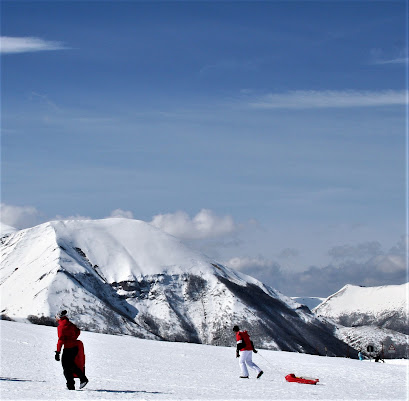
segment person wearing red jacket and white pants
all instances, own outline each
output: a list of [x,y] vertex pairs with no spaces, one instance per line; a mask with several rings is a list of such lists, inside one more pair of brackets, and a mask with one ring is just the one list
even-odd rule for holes
[[254,347],[254,345],[250,338],[249,334],[245,331],[240,331],[239,326],[234,326],[233,330],[236,334],[236,340],[237,344],[236,353],[236,357],[239,358],[239,363],[241,370],[241,374],[240,378],[249,378],[248,366],[257,372],[257,379],[260,378],[263,372],[252,360],[252,352],[257,353],[257,351]]
[[[57,349],[55,352],[55,360],[60,362],[60,353],[63,345],[64,349],[62,357],[62,364],[65,377],[67,381],[67,388],[70,390],[75,390],[75,386],[74,375],[80,379],[80,388],[82,388],[89,382],[85,374],[85,366],[83,369],[76,365],[76,358],[79,353],[81,346],[82,357],[83,355],[83,347],[82,342],[77,339],[80,334],[80,329],[68,319],[66,310],[64,310],[55,316],[58,322],[58,336]],[[85,363],[85,359],[84,360],[83,364]]]

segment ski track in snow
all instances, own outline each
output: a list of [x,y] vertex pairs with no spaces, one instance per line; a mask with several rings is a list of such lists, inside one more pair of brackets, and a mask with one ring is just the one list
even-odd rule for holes
[[[130,336],[116,336],[85,332],[81,333],[80,338],[84,343],[86,355],[86,373],[90,381],[83,390],[75,391],[66,390],[61,363],[54,360],[57,337],[57,328],[4,321],[0,321],[1,353],[0,400],[219,400],[407,400],[409,369],[408,361],[390,361],[378,363],[341,358],[331,358],[295,353],[262,350],[252,358],[265,372],[261,379],[255,379],[255,373],[250,372],[250,380],[239,379],[240,372],[234,348],[182,343],[172,343],[138,339]],[[285,382],[284,376],[289,373],[320,378],[317,386]],[[232,346],[234,341],[232,332]]]

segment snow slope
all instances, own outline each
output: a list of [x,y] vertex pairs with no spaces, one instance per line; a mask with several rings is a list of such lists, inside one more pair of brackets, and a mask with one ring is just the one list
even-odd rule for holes
[[263,345],[275,349],[324,354],[325,346],[332,355],[344,355],[348,347],[334,336],[334,326],[324,324],[306,308],[255,279],[228,268],[187,247],[177,239],[142,221],[118,218],[100,220],[55,221],[17,232],[1,239],[1,314],[11,319],[52,324],[54,315],[62,309],[68,309],[70,316],[78,319],[82,328],[93,331],[114,334],[131,334],[142,338],[224,345],[229,344],[232,326],[236,324],[244,328],[250,326]]
[[[370,326],[346,327],[339,325],[337,331],[336,330],[338,338],[349,344],[354,348],[363,352],[368,358],[373,357],[379,354],[385,359],[396,358],[409,358],[409,336],[396,331]],[[370,344],[374,349],[374,353],[368,353],[367,348]]]
[[[81,332],[80,339],[84,342],[87,361],[86,370],[90,382],[84,389],[73,392],[66,390],[61,364],[53,360],[56,343],[56,328],[4,321],[0,321],[1,349],[0,387],[2,400],[206,400],[393,400],[407,400],[408,380],[408,364],[401,360],[398,364],[361,361],[344,358],[334,358],[287,352],[263,350],[254,355],[254,360],[266,373],[259,379],[255,379],[254,373],[250,372],[250,380],[239,379],[239,368],[233,347],[218,347],[206,345],[151,341],[128,336],[116,336],[86,332]],[[289,373],[319,378],[320,382],[316,386],[285,382],[284,376]]]

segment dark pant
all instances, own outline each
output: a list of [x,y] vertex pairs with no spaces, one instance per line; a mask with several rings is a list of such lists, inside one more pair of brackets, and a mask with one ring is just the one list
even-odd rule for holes
[[62,358],[62,364],[64,372],[65,377],[67,382],[67,389],[75,389],[75,385],[73,373],[74,373],[79,377],[81,382],[85,381],[86,379],[85,373],[79,368],[75,365],[74,361],[76,356],[78,352],[78,347],[68,348],[64,348]]

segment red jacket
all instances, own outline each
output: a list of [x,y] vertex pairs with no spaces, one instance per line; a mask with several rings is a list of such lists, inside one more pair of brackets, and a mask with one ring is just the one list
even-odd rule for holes
[[72,348],[77,346],[77,339],[80,334],[80,329],[76,325],[69,321],[67,317],[62,317],[59,321],[58,330],[58,334],[57,351],[60,352],[63,346],[66,348]]
[[[236,334],[236,338],[237,344],[240,345],[240,348],[238,345],[238,350],[239,349],[242,351],[251,351],[253,350],[253,346],[247,331],[238,331]],[[244,347],[241,347],[242,342],[243,344],[244,342]]]

